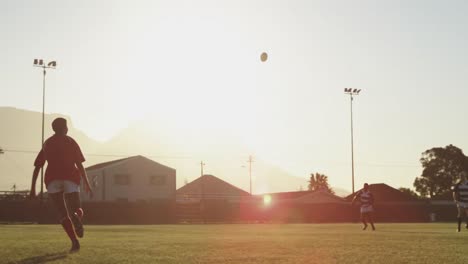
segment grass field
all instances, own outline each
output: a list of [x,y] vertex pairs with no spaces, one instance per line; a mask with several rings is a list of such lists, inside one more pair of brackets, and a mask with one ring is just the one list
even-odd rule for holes
[[290,224],[286,225],[264,224],[252,224],[250,225],[168,225],[146,226],[87,226],[85,236],[81,241],[82,247],[80,253],[68,254],[69,242],[59,225],[0,225],[0,263],[386,263],[468,263],[468,230],[455,234],[455,224],[379,224],[376,231],[360,231],[360,224]]

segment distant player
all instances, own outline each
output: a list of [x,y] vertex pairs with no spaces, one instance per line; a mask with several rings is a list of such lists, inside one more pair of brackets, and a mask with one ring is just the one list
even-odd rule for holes
[[82,223],[83,211],[81,207],[79,192],[81,177],[84,182],[85,191],[92,196],[92,191],[89,184],[85,170],[82,164],[85,160],[79,146],[72,137],[67,136],[68,129],[66,120],[63,118],[57,118],[51,123],[55,134],[46,140],[34,163],[35,168],[33,174],[30,195],[31,199],[36,197],[35,188],[37,178],[40,170],[47,160],[48,165],[45,174],[45,182],[48,194],[54,203],[58,211],[61,224],[72,242],[72,246],[69,252],[77,252],[80,248],[80,244],[77,237],[83,237],[84,231]]
[[453,187],[453,198],[457,205],[458,211],[458,221],[457,232],[461,232],[461,228],[462,218],[465,217],[467,222],[466,223],[465,227],[468,228],[468,180],[466,174],[467,173],[462,173],[460,181]]
[[363,225],[363,230],[366,230],[368,226],[367,223],[370,223],[373,231],[375,231],[375,227],[373,222],[372,215],[374,209],[373,208],[374,199],[373,195],[369,189],[369,186],[366,182],[363,189],[356,194],[352,201],[353,205],[358,198],[360,201],[360,206],[361,220],[364,226]]

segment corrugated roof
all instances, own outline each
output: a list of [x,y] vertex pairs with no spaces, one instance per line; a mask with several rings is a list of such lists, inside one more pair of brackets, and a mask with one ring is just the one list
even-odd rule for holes
[[114,164],[117,163],[127,160],[132,159],[137,157],[139,156],[131,156],[133,157],[129,157],[116,160],[106,162],[97,164],[91,166],[86,168],[86,170],[94,170],[103,168]]
[[308,203],[346,203],[347,201],[343,198],[337,196],[333,194],[326,191],[324,191],[318,190],[305,195],[298,198],[294,200],[295,202]]
[[288,192],[272,193],[268,193],[257,195],[262,197],[266,195],[270,196],[272,200],[281,201],[291,201],[305,203],[339,203],[346,202],[346,200],[340,197],[325,191],[320,190],[316,191],[300,191]]
[[143,159],[151,162],[167,169],[175,171],[176,170],[172,168],[152,160],[140,155],[136,155],[138,156],[134,156],[126,158],[116,160],[102,163],[96,164],[85,169],[88,170],[92,170],[101,169],[106,167],[111,166],[124,161],[134,159]]
[[[386,184],[382,183],[376,184],[370,184],[369,187],[374,197],[374,201],[378,203],[381,202],[414,202],[419,200],[409,194],[400,191]],[[350,195],[345,198],[346,200],[351,201],[358,191],[363,190],[361,189]]]
[[218,178],[212,175],[203,175],[195,180],[180,188],[176,191],[178,195],[194,195],[198,196],[202,195],[220,197],[224,196],[249,196],[251,195],[247,192]]
[[292,192],[287,192],[269,193],[259,194],[259,196],[269,195],[272,199],[277,200],[283,200],[296,199],[300,197],[304,196],[308,194],[313,193],[313,191],[294,191]]

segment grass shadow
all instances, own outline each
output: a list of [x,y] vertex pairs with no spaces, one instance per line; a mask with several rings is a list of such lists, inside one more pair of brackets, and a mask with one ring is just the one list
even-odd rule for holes
[[61,253],[56,253],[41,255],[23,259],[18,261],[10,262],[7,264],[40,264],[67,258],[68,254],[68,252],[59,252]]

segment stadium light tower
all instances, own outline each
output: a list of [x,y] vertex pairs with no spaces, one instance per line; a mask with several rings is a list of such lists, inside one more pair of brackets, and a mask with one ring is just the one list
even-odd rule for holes
[[[44,125],[45,105],[45,85],[46,69],[55,69],[57,64],[56,61],[50,61],[49,63],[45,64],[43,59],[34,59],[33,65],[34,67],[38,67],[43,69],[43,85],[42,116],[42,131],[41,150],[44,143]],[[41,168],[41,178],[40,195],[40,199],[42,203],[43,201],[43,185],[44,181],[43,168]]]
[[249,190],[251,196],[252,194],[252,162],[254,162],[253,158],[250,154],[248,161],[247,161],[249,164]]
[[354,184],[354,151],[353,132],[353,96],[358,96],[361,90],[362,89],[350,88],[344,88],[344,93],[350,95],[350,99],[351,127],[351,153],[352,173],[352,193],[356,192],[355,191]]

